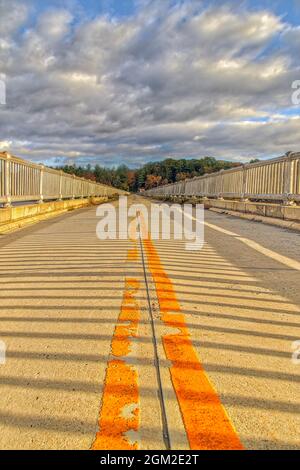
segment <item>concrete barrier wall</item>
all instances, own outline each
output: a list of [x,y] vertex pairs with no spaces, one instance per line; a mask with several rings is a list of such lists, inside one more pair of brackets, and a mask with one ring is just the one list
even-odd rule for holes
[[219,200],[207,200],[203,201],[206,208],[216,208],[243,213],[257,215],[259,216],[277,218],[283,220],[300,222],[300,206],[287,206],[279,204],[258,203],[248,202],[231,201]]
[[176,203],[181,203],[204,204],[205,208],[233,215],[245,216],[249,220],[254,220],[268,223],[272,223],[273,220],[275,225],[279,225],[283,227],[292,228],[300,230],[300,206],[296,206],[280,204],[256,202],[232,200],[209,199],[205,198],[197,197],[190,198],[182,196],[156,196],[154,200],[163,201],[168,201]]
[[64,213],[69,211],[74,210],[92,205],[98,205],[109,200],[107,197],[98,198],[94,197],[87,199],[81,199],[49,202],[41,204],[36,204],[20,206],[13,206],[0,209],[0,235],[14,230]]

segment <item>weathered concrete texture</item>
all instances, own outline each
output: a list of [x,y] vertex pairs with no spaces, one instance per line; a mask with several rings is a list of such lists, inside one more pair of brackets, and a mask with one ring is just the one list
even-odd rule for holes
[[274,258],[254,250],[241,241],[246,238],[282,256],[286,256],[295,261],[299,260],[299,238],[297,234],[262,224],[254,224],[247,220],[235,219],[207,211],[205,217],[205,244],[200,252],[187,252],[182,241],[156,241],[155,245],[169,277],[172,281],[195,346],[204,368],[215,387],[246,449],[299,449],[299,366],[292,362],[292,342],[299,338],[299,271],[284,266]]
[[133,339],[127,362],[139,370],[140,408],[140,432],[138,438],[143,449],[164,449],[162,436],[151,330],[140,250],[137,245],[135,258],[127,256],[135,246],[130,240],[98,240],[95,231],[98,221],[95,206],[60,217],[57,221],[49,220],[20,232],[3,236],[0,240],[0,315],[1,321],[0,338],[7,345],[6,364],[0,367],[0,449],[90,449],[96,435],[108,362],[112,356],[111,342],[123,305],[125,280],[135,279],[141,284],[137,297],[141,313],[138,338]]
[[58,201],[54,201],[41,204],[35,204],[19,206],[14,206],[0,209],[0,234],[6,233],[46,219],[52,217],[62,214],[65,212],[77,209],[91,205],[95,205],[100,204],[109,200],[105,197],[101,198],[92,198]]
[[[221,405],[211,398],[217,394],[239,438],[246,449],[299,449],[300,437],[299,365],[292,361],[292,344],[299,339],[300,323],[300,266],[300,239],[297,233],[205,211],[205,244],[201,251],[187,251],[183,240],[159,240],[142,244],[128,240],[99,240],[96,235],[98,220],[95,207],[89,207],[0,238],[0,338],[6,345],[6,363],[0,366],[0,449],[89,449],[95,440],[96,433],[101,432],[105,449],[116,447],[114,432],[120,428],[119,418],[129,424],[139,416],[139,430],[126,436],[144,450],[164,449],[162,412],[159,398],[155,350],[156,343],[170,443],[173,450],[189,449],[189,437],[195,430],[194,422],[207,425],[205,432],[199,434],[203,441],[221,442],[225,449],[229,438],[209,417]],[[112,359],[117,357],[136,372],[140,399],[128,404],[133,389],[125,375],[116,375],[112,381],[107,372]],[[122,398],[122,389],[126,402],[118,416],[104,405],[105,398]],[[202,379],[205,375],[214,389],[213,394],[189,379],[198,370]],[[137,304],[140,312],[139,324],[128,344],[128,324],[137,321]],[[129,203],[145,203],[149,211],[151,200],[131,197]],[[139,286],[133,297],[125,286]],[[198,407],[181,406],[184,398]],[[188,392],[183,398],[178,382]],[[184,324],[186,328],[184,336],[177,338]],[[128,348],[125,356],[118,356],[124,347]],[[197,360],[190,356],[191,343]],[[120,429],[117,443],[125,435]],[[151,320],[152,316],[155,333],[155,342]]]

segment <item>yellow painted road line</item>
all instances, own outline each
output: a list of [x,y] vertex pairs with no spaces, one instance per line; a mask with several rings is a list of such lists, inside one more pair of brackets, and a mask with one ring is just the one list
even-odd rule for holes
[[139,303],[136,298],[140,288],[140,282],[136,279],[127,279],[124,294],[121,311],[115,330],[111,346],[112,358],[108,363],[104,387],[101,410],[99,420],[99,429],[92,447],[93,450],[138,450],[138,440],[135,436],[139,428],[140,415],[139,402],[138,373],[134,367],[126,362],[126,357],[130,354],[132,341],[132,338],[137,336],[138,325],[140,318],[140,308]]
[[134,262],[138,260],[138,250],[137,246],[133,248],[128,251],[127,261],[132,262]]
[[176,296],[173,285],[164,269],[157,251],[152,241],[144,238],[143,243],[147,255],[149,268],[154,281],[160,306],[161,317],[165,325],[179,331],[162,337],[166,357],[171,363],[170,372],[173,385],[180,408],[191,450],[242,450],[243,446],[214,388],[204,370],[193,347],[189,331]]

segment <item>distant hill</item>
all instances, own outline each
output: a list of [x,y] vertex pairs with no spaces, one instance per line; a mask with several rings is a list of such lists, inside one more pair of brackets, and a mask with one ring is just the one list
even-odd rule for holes
[[240,166],[240,163],[236,163],[216,160],[215,158],[209,157],[204,157],[206,158],[187,160],[188,159],[175,160],[170,158],[160,162],[149,163],[145,165],[140,169],[136,171],[136,189],[144,188],[147,189],[161,185],[171,183],[189,178],[219,171],[223,169],[229,169],[233,167]]
[[124,165],[112,169],[106,168],[97,165],[93,168],[90,164],[85,167],[73,165],[60,167],[63,171],[101,183],[111,185],[118,188],[135,192],[141,189],[150,189],[157,186],[204,175],[204,174],[217,172],[223,169],[228,169],[242,165],[239,163],[217,160],[211,157],[205,157],[201,159],[194,159],[190,160],[184,159],[177,160],[169,158],[161,162],[151,162],[138,169],[133,170]]

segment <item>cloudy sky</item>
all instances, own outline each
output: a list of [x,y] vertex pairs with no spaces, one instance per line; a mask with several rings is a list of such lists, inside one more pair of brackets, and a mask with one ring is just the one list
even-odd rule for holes
[[213,0],[46,0],[0,0],[0,79],[5,80],[7,90],[6,105],[0,105],[0,150],[6,150],[24,158],[53,165],[64,163],[85,163],[109,165],[124,163],[134,167],[151,160],[160,160],[170,156],[174,158],[212,156],[223,159],[246,161],[254,157],[265,158],[280,155],[290,150],[300,152],[300,107],[293,105],[291,100],[293,80],[300,80],[300,0],[223,1]]

